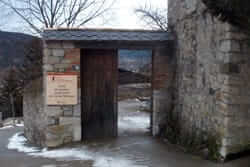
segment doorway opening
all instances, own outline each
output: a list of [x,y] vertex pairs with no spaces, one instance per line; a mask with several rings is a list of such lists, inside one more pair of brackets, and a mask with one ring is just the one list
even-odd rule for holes
[[141,135],[150,134],[151,127],[152,107],[152,83],[151,85],[152,77],[152,50],[118,50],[118,75],[119,73],[118,82],[118,136],[134,136]]

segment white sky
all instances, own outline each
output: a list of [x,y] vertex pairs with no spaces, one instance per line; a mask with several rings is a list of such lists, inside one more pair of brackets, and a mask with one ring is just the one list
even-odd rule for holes
[[118,0],[117,7],[118,10],[116,10],[117,18],[114,20],[116,20],[116,24],[114,24],[115,27],[124,28],[144,28],[144,24],[142,22],[134,12],[135,8],[137,8],[141,6],[144,6],[144,4],[150,4],[154,7],[158,7],[160,8],[164,7],[167,8],[167,0]]
[[[87,27],[94,27],[101,28],[105,27],[112,28],[136,29],[145,29],[147,28],[139,18],[134,12],[134,9],[144,5],[147,4],[151,4],[152,7],[167,8],[167,0],[117,0],[116,3],[113,8],[112,21],[107,24],[103,25],[99,25],[89,26]],[[13,17],[13,18],[6,20],[4,26],[0,27],[1,30],[9,31],[26,32],[25,27],[19,26],[23,24],[22,23],[18,18]]]

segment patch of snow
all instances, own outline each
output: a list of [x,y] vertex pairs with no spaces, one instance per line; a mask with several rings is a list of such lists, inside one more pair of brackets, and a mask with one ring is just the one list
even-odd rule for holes
[[11,125],[7,125],[9,126],[5,126],[1,128],[0,129],[1,130],[13,128],[13,126]]
[[23,124],[16,124],[15,126],[11,125],[7,125],[2,127],[1,129],[0,127],[0,130],[3,130],[17,127],[23,127],[25,125]]
[[124,129],[129,131],[130,130],[145,129],[145,130],[149,127],[150,123],[150,118],[148,117],[142,117],[136,116],[132,117],[132,116],[130,117],[123,117],[119,119],[118,124],[119,129]]
[[18,127],[24,127],[24,124],[22,123],[18,124],[15,125]]
[[[27,146],[27,139],[21,134],[23,133],[18,133],[9,139],[8,149],[15,150],[26,153],[30,156],[37,157],[49,158],[58,160],[62,161],[83,160],[90,160],[94,161],[94,167],[147,167],[145,166],[139,166],[134,164],[133,161],[128,160],[121,157],[115,157],[105,156],[105,152],[102,153],[98,152],[94,152],[87,149],[89,148],[83,147],[80,149],[76,148],[68,149],[59,149],[53,150],[41,149],[43,150],[33,147],[31,147]],[[42,166],[45,167],[56,167],[53,165],[45,165],[47,166]]]
[[102,156],[104,157],[100,156],[102,157],[98,157],[93,166],[96,167],[145,167],[147,166],[136,165],[131,162],[133,161],[117,158],[108,157]]
[[55,159],[64,160],[64,161],[71,160],[92,160],[93,158],[93,156],[88,152],[83,151],[85,150],[71,149],[59,149],[55,150],[49,150],[51,151],[45,150],[40,152],[30,153],[28,154],[35,157],[39,157]]
[[56,165],[44,165],[41,167],[56,167]]
[[[137,98],[134,100],[137,102],[142,102]],[[133,99],[132,98],[132,100],[133,100]]]
[[7,147],[8,149],[13,150],[17,150],[19,152],[30,153],[34,152],[38,152],[39,150],[38,148],[34,147],[30,147],[26,146],[27,140],[22,134],[23,133],[18,133],[16,134],[12,137],[9,139],[9,143]]
[[134,124],[132,125],[138,126],[142,128],[147,128],[148,125],[149,127],[150,122],[150,118],[148,117],[142,117],[136,116],[132,117],[132,116],[130,117],[123,117],[123,120],[132,122]]

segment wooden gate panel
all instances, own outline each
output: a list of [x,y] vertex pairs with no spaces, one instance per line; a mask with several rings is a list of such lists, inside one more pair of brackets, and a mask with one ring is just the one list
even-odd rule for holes
[[82,121],[83,139],[101,138],[108,137],[117,137],[117,101],[118,67],[118,61],[117,50],[98,49],[87,49],[81,51],[81,76],[82,80],[81,84],[82,96]]

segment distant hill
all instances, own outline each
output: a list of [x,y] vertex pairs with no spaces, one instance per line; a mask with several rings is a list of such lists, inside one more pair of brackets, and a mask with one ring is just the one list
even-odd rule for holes
[[33,39],[35,39],[35,37],[28,35],[20,33],[6,32],[0,31],[0,70],[2,70],[7,68],[10,66],[14,65],[18,65],[22,63],[24,59],[25,48],[27,48],[26,44],[28,43]]
[[142,83],[149,83],[150,81],[150,77],[148,76],[143,75],[138,73],[136,73],[122,69],[119,69],[119,85],[131,84]]
[[151,64],[152,58],[152,52],[149,50],[119,50],[119,68],[128,70],[129,71],[136,72],[140,72],[141,70],[142,69],[146,67],[150,67],[149,64]]

